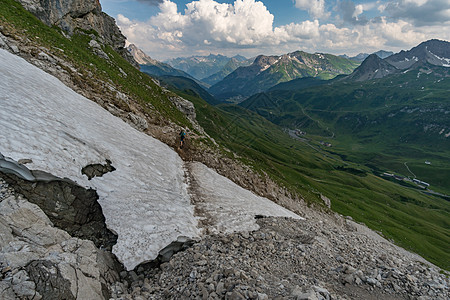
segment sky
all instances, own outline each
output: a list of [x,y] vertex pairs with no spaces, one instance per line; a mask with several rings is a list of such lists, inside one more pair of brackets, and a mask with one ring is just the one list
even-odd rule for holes
[[239,54],[249,58],[260,54],[271,55],[278,55],[300,50],[312,53],[318,52],[325,53],[355,55],[362,52],[371,53],[381,50],[395,51],[407,50],[426,40],[433,38],[450,41],[450,0],[380,0],[376,1],[326,0],[236,0],[230,1],[208,0],[100,0],[103,10],[114,18],[128,42],[136,45],[152,58],[163,61],[171,58],[198,55],[221,54],[231,56]]

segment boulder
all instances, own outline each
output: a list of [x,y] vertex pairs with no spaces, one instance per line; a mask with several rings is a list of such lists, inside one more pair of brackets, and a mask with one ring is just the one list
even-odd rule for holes
[[[93,242],[72,237],[66,232],[53,226],[52,222],[38,206],[19,196],[11,195],[0,201],[0,266],[4,267],[3,279],[0,286],[0,298],[5,299],[32,299],[103,299],[110,298],[106,287],[112,282],[118,279],[117,269],[112,258],[108,258],[109,254],[96,248]],[[109,265],[104,263],[109,261]]]

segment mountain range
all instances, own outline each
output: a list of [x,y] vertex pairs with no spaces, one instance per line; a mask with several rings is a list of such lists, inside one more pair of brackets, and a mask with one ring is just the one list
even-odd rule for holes
[[[227,66],[227,69],[230,69],[231,65],[227,65],[231,59],[234,59],[234,64],[238,64],[247,60],[245,57],[238,55],[232,58],[222,55],[218,54],[218,55],[211,54],[207,56],[197,56],[174,58],[166,61],[166,63],[177,69],[181,70],[187,73],[198,80],[203,80],[217,73],[222,71],[223,68]],[[212,81],[207,79],[205,82]]]
[[210,85],[214,85],[215,83],[219,82],[225,78],[228,75],[240,67],[243,67],[251,65],[254,59],[241,59],[244,57],[232,57],[222,69],[216,73],[215,73],[208,77],[202,79],[202,81]]
[[139,64],[141,71],[153,76],[180,76],[188,78],[193,80],[197,80],[185,72],[174,68],[169,65],[170,64],[163,63],[152,58],[146,54],[134,44],[130,44],[127,48],[130,53],[138,64]]
[[[382,170],[390,170],[407,176],[411,175],[404,165],[405,161],[415,169],[413,176],[432,184],[435,188],[449,194],[450,178],[448,159],[450,146],[450,125],[448,117],[450,110],[449,94],[450,86],[450,43],[445,41],[429,40],[409,50],[381,59],[376,55],[371,55],[351,74],[328,81],[312,81],[301,84],[301,79],[289,82],[275,90],[257,94],[242,102],[241,106],[256,112],[279,126],[307,133],[311,140],[326,142],[334,147],[327,152],[341,155],[347,159],[367,166],[376,172]],[[424,164],[431,156],[434,161],[434,173]]]
[[324,54],[318,53],[312,54],[301,51],[294,52],[279,56],[267,56],[259,55],[249,67],[240,67],[226,77],[221,81],[212,86],[208,91],[219,99],[227,99],[234,98],[241,99],[266,90],[280,83],[303,77],[317,77],[323,79],[329,79],[341,74],[349,74],[360,64],[351,60],[329,54]]
[[[365,60],[370,54],[366,53],[359,53],[358,55],[351,57],[347,55],[339,55],[342,57],[359,62],[361,62]],[[378,51],[373,53],[371,53],[376,55],[382,59],[386,58],[394,54],[394,52],[390,51],[380,50]]]

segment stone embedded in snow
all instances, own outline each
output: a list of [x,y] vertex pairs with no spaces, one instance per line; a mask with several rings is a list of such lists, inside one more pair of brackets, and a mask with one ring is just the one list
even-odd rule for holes
[[237,185],[227,178],[220,175],[216,172],[201,163],[194,162],[190,164],[190,171],[193,179],[197,184],[195,188],[200,199],[197,199],[196,207],[209,226],[211,231],[228,233],[238,231],[256,230],[260,227],[256,224],[255,215],[282,217],[288,217],[296,219],[304,219],[294,213],[280,206],[266,198],[258,196],[247,190]]
[[[17,161],[25,157],[33,160],[27,165],[29,169],[43,170],[62,178],[67,177],[81,185],[91,187],[97,190],[108,228],[118,234],[118,242],[113,248],[113,252],[129,271],[142,262],[155,259],[159,251],[180,236],[193,238],[198,237],[197,220],[194,216],[184,177],[183,163],[180,157],[165,144],[134,129],[93,102],[77,94],[55,78],[7,51],[0,49],[0,143],[0,153]],[[102,163],[107,159],[111,161],[117,171],[89,180],[80,172],[85,165]]]

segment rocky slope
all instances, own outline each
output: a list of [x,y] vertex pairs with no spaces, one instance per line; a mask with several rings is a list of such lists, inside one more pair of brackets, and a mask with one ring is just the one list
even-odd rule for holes
[[364,227],[351,221],[302,208],[308,216],[306,220],[295,220],[280,218],[266,218],[258,219],[259,230],[225,235],[221,234],[208,236],[185,251],[177,254],[168,262],[155,269],[148,269],[143,266],[130,273],[121,275],[128,282],[113,286],[114,299],[310,299],[447,299],[449,290],[449,281],[434,267],[427,265],[422,259],[395,246]]
[[[119,280],[119,273],[122,269],[110,252],[98,248],[91,240],[74,237],[61,228],[57,228],[49,218],[53,216],[51,212],[42,210],[39,206],[30,202],[21,195],[17,193],[0,178],[0,266],[1,270],[0,293],[0,298],[5,300],[16,299],[108,299],[110,295],[109,286]],[[46,198],[46,207],[53,207],[58,206],[58,198]],[[101,212],[97,217],[104,218]],[[71,225],[76,225],[74,221]]]

